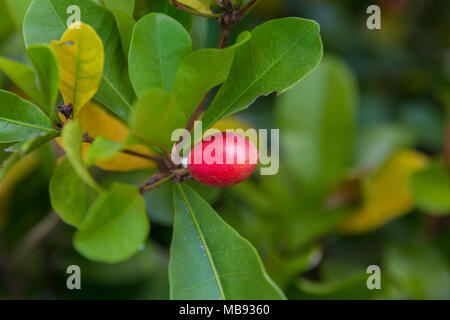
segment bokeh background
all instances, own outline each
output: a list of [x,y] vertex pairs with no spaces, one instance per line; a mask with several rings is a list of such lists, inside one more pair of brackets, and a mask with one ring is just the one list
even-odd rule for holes
[[[318,69],[286,94],[261,98],[246,111],[221,123],[223,127],[280,128],[280,173],[275,176],[254,176],[246,182],[225,190],[196,186],[222,217],[256,246],[270,275],[291,299],[450,299],[450,101],[450,2],[445,0],[340,0],[263,0],[234,31],[231,41],[242,30],[249,29],[269,19],[294,16],[316,20],[320,24],[325,56]],[[47,144],[21,160],[0,184],[0,298],[57,299],[168,299],[167,272],[173,213],[170,184],[165,185],[145,195],[152,224],[152,231],[146,247],[127,262],[112,265],[87,261],[72,248],[73,228],[61,222],[50,208],[48,185],[60,151],[52,144]],[[0,56],[26,61],[20,23],[31,0],[0,0]],[[191,33],[195,48],[216,46],[218,31],[217,22],[195,17]],[[152,172],[112,173],[98,169],[94,174],[104,185],[118,180],[137,184],[146,179]],[[82,272],[82,290],[66,290],[66,267],[73,264],[80,265]],[[366,9],[372,3],[381,7],[381,30],[368,30]],[[381,270],[381,290],[368,290],[366,268],[377,264]],[[160,8],[157,0],[136,0],[135,18]],[[0,88],[21,93],[0,71]],[[7,160],[10,154],[2,147],[0,161]]]

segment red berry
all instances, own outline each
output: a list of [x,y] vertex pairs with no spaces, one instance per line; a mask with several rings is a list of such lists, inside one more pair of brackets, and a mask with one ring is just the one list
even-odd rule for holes
[[239,183],[248,178],[255,168],[258,161],[259,156],[257,148],[244,137],[233,133],[227,133],[223,132],[209,136],[191,150],[188,159],[188,168],[194,179],[203,184],[214,187],[228,187]]

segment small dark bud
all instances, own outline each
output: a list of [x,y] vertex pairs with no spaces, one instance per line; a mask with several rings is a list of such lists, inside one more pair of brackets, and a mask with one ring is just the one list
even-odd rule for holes
[[73,110],[73,108],[71,104],[63,105],[65,104],[58,106],[59,112],[65,116],[66,120],[69,120],[72,114]]

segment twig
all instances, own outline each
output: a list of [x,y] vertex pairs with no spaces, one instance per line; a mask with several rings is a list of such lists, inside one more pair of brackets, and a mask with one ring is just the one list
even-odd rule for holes
[[204,97],[200,104],[199,105],[192,114],[189,119],[188,124],[186,128],[190,132],[193,128],[194,123],[198,118],[202,112],[203,108],[207,101],[210,93],[210,90]]
[[237,15],[243,16],[249,10],[261,0],[251,0],[237,12]]
[[140,193],[143,194],[148,191],[157,187],[167,181],[171,179],[176,175],[174,174],[170,174],[158,173],[153,176],[141,187],[140,188]]
[[444,157],[447,168],[450,170],[450,122],[447,126],[444,141]]
[[19,266],[25,257],[35,248],[39,245],[41,241],[47,237],[54,229],[58,224],[60,220],[56,214],[52,211],[31,229],[21,242],[17,245],[11,258],[11,267]]
[[[131,155],[142,158],[158,162],[163,162],[163,158],[162,157],[149,155],[144,154],[127,149],[126,149],[119,151],[122,153]],[[83,141],[87,143],[92,143],[96,140],[94,139],[96,138],[90,137],[88,133],[84,133],[83,137]]]

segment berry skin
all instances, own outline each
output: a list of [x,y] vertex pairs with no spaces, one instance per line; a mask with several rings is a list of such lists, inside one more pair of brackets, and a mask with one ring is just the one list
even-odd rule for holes
[[188,168],[193,178],[202,184],[213,187],[228,187],[239,183],[248,178],[256,167],[259,157],[257,148],[244,137],[233,133],[227,133],[223,132],[209,136],[191,150],[188,157]]

